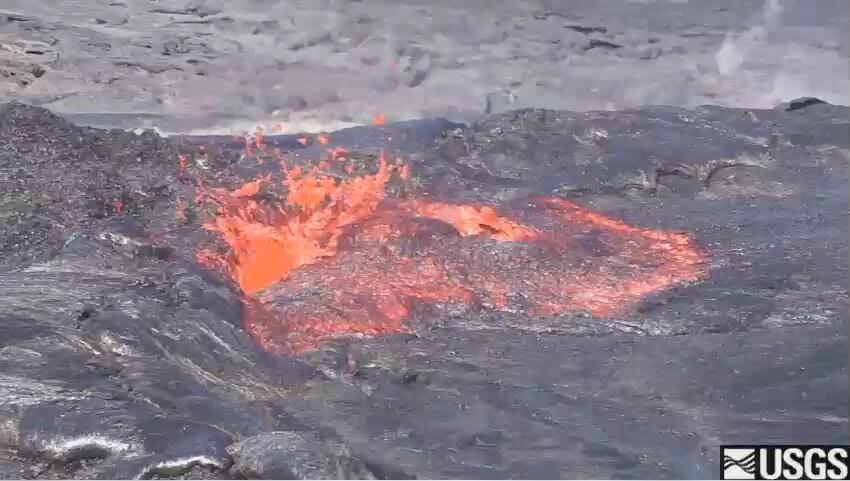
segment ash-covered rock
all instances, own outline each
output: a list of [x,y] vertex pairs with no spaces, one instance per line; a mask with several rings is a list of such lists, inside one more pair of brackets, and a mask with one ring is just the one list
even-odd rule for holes
[[376,479],[368,467],[352,456],[344,444],[324,441],[308,432],[288,431],[265,433],[250,437],[230,446],[228,452],[234,460],[233,471],[248,478],[273,479]]
[[[544,316],[473,309],[455,315],[427,309],[415,334],[334,341],[300,357],[274,356],[261,351],[242,328],[243,298],[230,281],[194,261],[197,247],[216,238],[199,226],[207,213],[180,211],[181,201],[191,209],[198,177],[220,173],[220,183],[244,181],[255,173],[225,148],[200,150],[152,135],[78,128],[46,111],[17,104],[0,105],[0,441],[0,476],[33,478],[412,477],[714,477],[719,443],[840,443],[847,437],[847,190],[850,137],[847,108],[813,103],[800,108],[767,110],[647,108],[623,112],[586,113],[527,110],[498,115],[465,129],[448,123],[394,152],[411,160],[414,185],[435,198],[499,203],[535,194],[555,194],[637,226],[690,232],[712,263],[706,280],[652,295],[629,317],[611,320],[580,316]],[[373,154],[361,140],[383,135],[380,127],[347,134],[365,157]]]
[[197,131],[239,134],[260,122],[269,126],[283,121],[289,132],[331,130],[353,125],[367,125],[377,111],[393,121],[443,115],[454,120],[478,119],[482,115],[530,107],[577,110],[622,109],[651,104],[690,106],[704,104],[765,107],[802,95],[815,95],[834,103],[846,103],[850,95],[847,34],[850,17],[845,0],[819,0],[817,9],[802,1],[750,0],[679,1],[566,0],[467,0],[463,2],[404,0],[291,0],[283,3],[264,0],[170,0],[167,5],[146,0],[52,2],[28,0],[4,0],[0,8],[0,101],[16,99],[69,115],[77,122],[95,126],[154,126],[169,132]]

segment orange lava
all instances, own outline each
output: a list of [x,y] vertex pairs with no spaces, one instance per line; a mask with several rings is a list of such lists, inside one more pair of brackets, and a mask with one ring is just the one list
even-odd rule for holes
[[[323,340],[344,336],[369,336],[410,331],[411,317],[421,308],[520,310],[540,317],[582,311],[602,318],[622,315],[632,310],[649,293],[703,277],[704,256],[687,234],[634,227],[558,197],[538,197],[513,206],[454,204],[419,198],[387,198],[387,184],[395,178],[404,185],[411,175],[405,163],[390,163],[382,152],[376,172],[367,175],[335,177],[318,169],[288,169],[281,184],[286,196],[278,203],[258,200],[263,187],[278,188],[269,176],[257,179],[234,190],[199,188],[199,201],[216,203],[219,213],[204,226],[220,235],[228,249],[224,256],[202,248],[197,261],[228,274],[250,298],[244,325],[262,347],[277,353],[299,353],[316,348]],[[354,167],[349,163],[344,169],[350,174]]]

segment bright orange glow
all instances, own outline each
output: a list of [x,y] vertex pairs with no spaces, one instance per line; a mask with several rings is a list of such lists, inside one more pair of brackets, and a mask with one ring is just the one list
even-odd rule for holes
[[523,242],[540,238],[540,234],[533,229],[522,225],[499,215],[495,209],[489,206],[461,205],[451,204],[422,200],[417,200],[405,205],[410,207],[411,213],[415,216],[437,219],[453,226],[462,237],[483,235],[500,241]]
[[228,263],[228,272],[246,293],[251,294],[287,277],[292,270],[334,255],[337,241],[344,226],[363,220],[371,214],[383,198],[385,184],[394,170],[382,159],[378,172],[374,175],[354,178],[341,183],[314,170],[304,174],[300,168],[291,169],[283,180],[289,194],[284,204],[273,208],[262,206],[250,197],[258,194],[261,184],[270,182],[268,177],[249,182],[230,192],[219,189],[201,190],[200,200],[213,200],[224,209],[224,213],[205,225],[207,229],[219,232],[232,250],[232,257]]
[[[320,170],[334,167],[326,161],[318,167],[284,169],[284,178],[277,184],[268,176],[246,183],[235,190],[199,188],[199,201],[218,205],[218,214],[204,226],[218,233],[226,245],[226,256],[205,248],[198,252],[198,262],[228,274],[251,299],[244,324],[260,345],[273,352],[298,353],[316,348],[324,340],[340,336],[371,336],[409,331],[408,321],[419,306],[460,306],[464,309],[523,310],[531,315],[546,316],[583,311],[602,318],[628,314],[647,294],[704,277],[704,257],[689,235],[636,227],[557,197],[540,197],[510,206],[447,203],[423,198],[387,197],[388,185],[395,180],[407,185],[412,173],[398,158],[392,165],[382,151],[377,167],[371,174],[354,176],[352,162],[344,167],[348,175],[340,178]],[[265,188],[286,191],[279,201],[260,200],[257,195]]]

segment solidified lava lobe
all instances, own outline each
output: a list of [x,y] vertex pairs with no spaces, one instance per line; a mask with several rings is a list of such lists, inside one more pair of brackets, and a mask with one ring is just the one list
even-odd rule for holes
[[229,251],[223,256],[201,249],[197,259],[228,274],[250,298],[244,325],[261,346],[277,353],[299,353],[316,348],[323,340],[341,336],[372,336],[410,331],[409,323],[418,308],[520,310],[538,316],[583,311],[602,318],[626,314],[649,293],[703,277],[703,256],[689,235],[634,227],[558,197],[537,197],[520,204],[498,207],[470,204],[454,204],[419,198],[391,199],[386,196],[387,183],[395,176],[405,178],[409,173],[407,166],[390,163],[382,153],[376,173],[342,179],[314,170],[290,169],[284,175],[285,200],[275,203],[257,201],[256,195],[264,184],[274,184],[268,176],[234,189],[200,189],[200,201],[217,203],[219,212],[205,227],[220,234]]

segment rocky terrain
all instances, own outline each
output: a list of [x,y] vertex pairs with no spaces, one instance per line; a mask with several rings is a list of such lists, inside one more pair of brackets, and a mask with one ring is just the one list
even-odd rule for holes
[[[0,478],[220,479],[225,478],[716,478],[719,445],[737,443],[846,443],[848,432],[848,169],[850,162],[849,8],[845,0],[478,0],[458,2],[403,0],[5,0],[0,3],[0,201]],[[305,241],[289,276],[273,271],[290,239]]]
[[[372,159],[382,147],[409,161],[411,187],[438,200],[499,205],[534,195],[554,195],[636,227],[688,233],[704,254],[706,276],[649,294],[627,315],[603,317],[576,312],[555,315],[473,306],[459,313],[442,305],[416,312],[408,332],[368,337],[341,336],[297,355],[263,350],[242,323],[248,300],[225,274],[197,263],[197,247],[220,240],[201,226],[212,214],[194,201],[200,180],[233,188],[276,166],[251,162],[232,138],[173,137],[78,127],[42,109],[15,103],[0,105],[0,416],[0,478],[299,478],[716,477],[719,443],[843,443],[847,439],[848,359],[848,108],[807,99],[767,109],[650,107],[616,112],[576,112],[532,109],[495,114],[468,127],[441,121],[420,121],[350,129],[332,134],[328,145],[281,135],[265,139],[297,165],[322,156],[326,148],[348,145],[351,158]],[[617,259],[590,238],[587,245],[601,259]],[[479,254],[497,259],[506,249],[490,243]]]
[[0,7],[0,99],[26,101],[65,114],[79,123],[107,127],[157,127],[166,132],[241,132],[259,123],[270,126],[282,122],[284,132],[335,130],[347,126],[365,124],[379,111],[390,121],[438,117],[470,122],[485,114],[532,107],[574,110],[619,109],[650,105],[694,106],[704,104],[766,108],[797,97],[815,96],[836,104],[849,103],[848,36],[850,9],[844,0],[818,0],[816,5],[804,0],[466,0],[462,2],[399,0],[89,0],[61,1],[5,0]]

